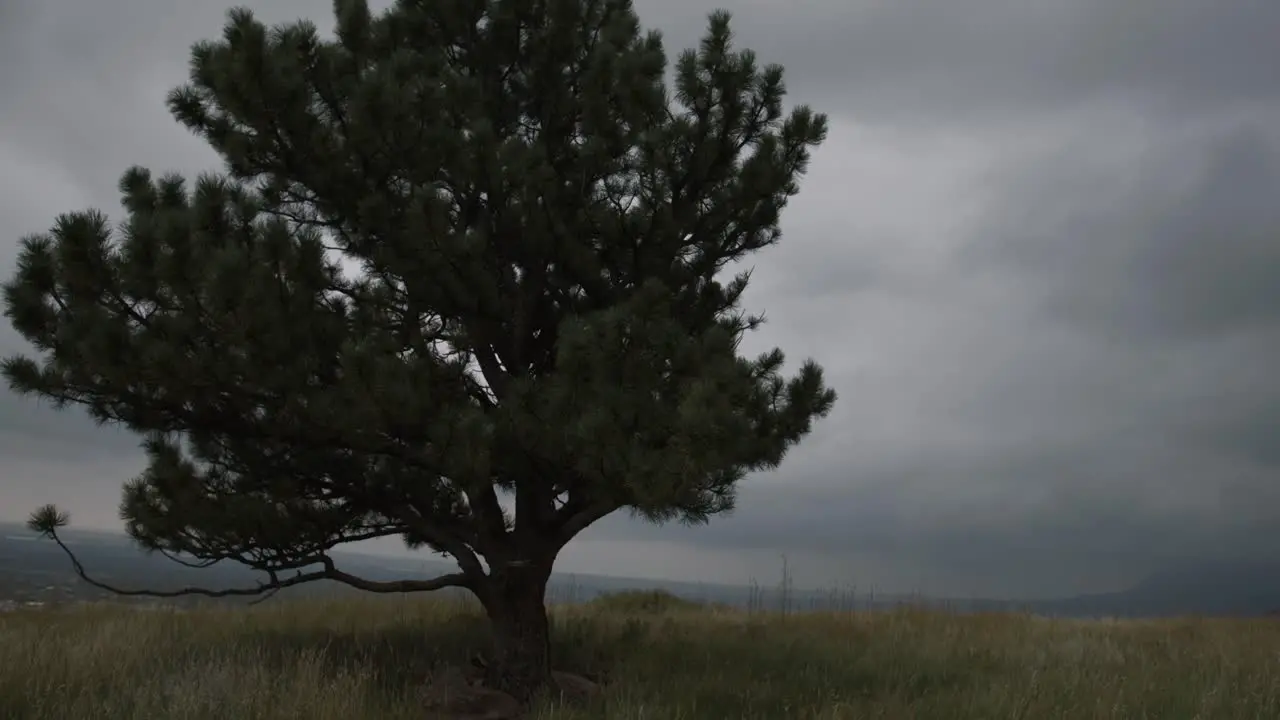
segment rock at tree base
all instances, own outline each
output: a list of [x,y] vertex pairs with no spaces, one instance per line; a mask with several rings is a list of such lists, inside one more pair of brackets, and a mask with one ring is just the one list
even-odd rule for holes
[[571,701],[587,700],[597,694],[601,688],[599,684],[583,676],[571,673],[559,671],[551,671],[553,684],[562,696],[564,700]]
[[[436,674],[424,692],[424,705],[433,720],[516,720],[522,717],[523,710],[519,702],[508,693],[483,686],[481,674],[474,672],[469,673],[452,666]],[[599,692],[600,684],[580,675],[559,671],[551,671],[553,691],[558,693],[563,701],[573,702],[587,700]]]
[[424,694],[424,706],[430,713],[428,717],[439,720],[514,720],[521,717],[523,710],[519,702],[507,693],[485,687],[458,668],[448,668],[433,677]]

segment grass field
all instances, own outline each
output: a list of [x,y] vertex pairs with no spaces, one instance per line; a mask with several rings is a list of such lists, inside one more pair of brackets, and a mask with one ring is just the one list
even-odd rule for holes
[[[539,706],[531,719],[681,719],[1023,718],[1280,719],[1280,622],[1223,620],[1120,622],[1053,621],[1025,616],[957,616],[909,609],[877,613],[751,614],[621,597],[553,609],[558,667],[606,674],[608,687],[588,705]],[[229,720],[423,719],[421,694],[425,679],[445,666],[459,664],[485,644],[485,626],[474,609],[455,601],[420,597],[319,601],[186,611],[147,611],[106,605],[0,614],[0,718],[7,720]]]

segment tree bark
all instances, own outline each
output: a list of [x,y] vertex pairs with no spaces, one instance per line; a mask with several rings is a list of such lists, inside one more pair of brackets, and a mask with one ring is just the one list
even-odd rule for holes
[[550,574],[550,563],[524,562],[496,569],[491,575],[482,601],[491,624],[494,644],[492,658],[488,665],[488,684],[513,696],[522,703],[527,703],[549,685],[551,677],[549,625],[545,602],[545,593]]

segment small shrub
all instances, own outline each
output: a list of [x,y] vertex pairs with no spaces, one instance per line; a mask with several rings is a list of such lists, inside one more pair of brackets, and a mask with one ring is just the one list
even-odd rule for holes
[[603,612],[661,614],[672,612],[701,610],[705,607],[698,602],[677,596],[665,590],[628,590],[603,594],[591,601],[590,606]]

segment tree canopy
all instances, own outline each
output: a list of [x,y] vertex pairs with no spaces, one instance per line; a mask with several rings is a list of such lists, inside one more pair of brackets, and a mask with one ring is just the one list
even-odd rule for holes
[[[193,46],[189,81],[167,97],[171,114],[221,155],[226,170],[194,179],[132,167],[119,181],[126,217],[116,226],[99,210],[62,215],[47,233],[23,238],[16,275],[4,286],[5,314],[36,351],[4,360],[3,373],[15,391],[85,408],[97,421],[121,424],[143,436],[149,465],[125,487],[121,513],[127,532],[144,548],[199,562],[237,561],[268,574],[258,592],[323,577],[383,592],[466,586],[517,636],[529,628],[511,598],[536,591],[535,616],[555,554],[587,525],[621,509],[655,522],[700,523],[733,507],[735,485],[747,472],[774,468],[836,400],[815,362],[784,376],[782,351],[741,358],[739,341],[763,320],[741,308],[750,273],[725,276],[730,263],[780,241],[779,216],[826,131],[825,117],[803,106],[784,110],[783,70],[732,46],[727,13],[715,12],[699,48],[680,54],[669,89],[661,37],[642,30],[629,0],[401,0],[378,16],[361,0],[335,0],[336,37],[323,38],[309,21],[268,28],[243,9],[231,10],[221,39]],[[378,584],[343,573],[326,553],[338,544],[393,535],[454,557],[461,572],[442,578]],[[32,516],[33,527],[54,535],[67,516],[49,506]]]

